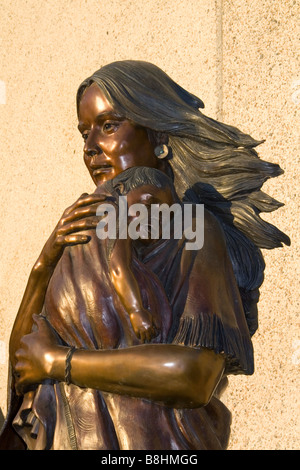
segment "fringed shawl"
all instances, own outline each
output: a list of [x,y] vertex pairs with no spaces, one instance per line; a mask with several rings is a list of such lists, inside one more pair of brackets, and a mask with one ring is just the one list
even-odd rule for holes
[[185,240],[166,240],[156,245],[155,249],[149,249],[143,252],[143,261],[160,279],[168,296],[173,313],[173,321],[167,342],[194,347],[205,347],[213,350],[218,354],[223,354],[226,359],[226,372],[233,374],[252,374],[254,369],[252,344],[238,287],[235,278],[231,262],[227,253],[225,237],[222,228],[214,216],[206,211],[204,223],[204,247],[198,251],[189,251],[185,249]]

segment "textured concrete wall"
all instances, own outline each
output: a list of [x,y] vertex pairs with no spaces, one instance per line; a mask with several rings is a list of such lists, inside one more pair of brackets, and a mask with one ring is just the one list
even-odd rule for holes
[[259,147],[260,154],[264,159],[278,163],[285,171],[284,175],[265,184],[266,192],[286,204],[284,208],[263,217],[278,226],[291,237],[292,246],[264,253],[266,264],[265,281],[261,290],[259,313],[259,329],[253,340],[255,349],[256,371],[253,377],[232,379],[227,403],[233,413],[233,427],[231,449],[290,449],[299,447],[299,374],[300,352],[299,309],[299,117],[300,91],[299,44],[299,2],[294,0],[276,1],[263,0],[223,1],[223,63],[223,119],[242,128],[259,140],[266,139],[265,143]]
[[182,85],[205,100],[207,114],[237,126],[259,139],[267,139],[260,152],[263,157],[281,164],[287,174],[266,186],[271,194],[287,204],[269,218],[292,237],[292,247],[265,254],[267,268],[260,306],[260,328],[254,339],[256,354],[256,372],[254,377],[233,377],[225,400],[233,413],[233,426],[230,449],[297,448],[298,428],[297,376],[300,359],[300,335],[296,328],[298,284],[297,241],[298,216],[297,193],[297,152],[300,75],[296,60],[296,13],[299,8],[299,1],[262,0],[231,1],[211,0],[110,0],[50,0],[40,3],[33,0],[0,0],[1,12],[0,125],[1,189],[0,301],[0,406],[5,414],[6,402],[7,350],[9,335],[26,283],[29,272],[44,243],[65,207],[71,204],[82,192],[93,190],[81,158],[82,140],[76,128],[75,93],[81,80],[105,63],[124,58],[149,60],[161,67]]

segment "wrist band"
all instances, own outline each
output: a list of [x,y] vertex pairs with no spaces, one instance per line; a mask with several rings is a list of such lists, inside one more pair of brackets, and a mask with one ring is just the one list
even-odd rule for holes
[[68,386],[71,382],[71,360],[74,353],[76,349],[75,347],[71,347],[68,351],[66,356],[65,365],[65,381],[67,384]]

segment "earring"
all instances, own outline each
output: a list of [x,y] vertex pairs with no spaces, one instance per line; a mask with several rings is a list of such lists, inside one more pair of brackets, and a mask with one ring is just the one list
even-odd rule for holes
[[157,158],[162,159],[166,158],[168,156],[169,150],[167,146],[165,145],[159,145],[161,146],[157,146],[154,150],[154,152],[157,157]]

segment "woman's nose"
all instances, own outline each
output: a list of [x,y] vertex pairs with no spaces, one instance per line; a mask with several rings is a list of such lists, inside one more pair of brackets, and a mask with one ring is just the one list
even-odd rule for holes
[[92,131],[86,140],[84,147],[84,151],[87,156],[92,157],[96,155],[99,155],[104,152],[103,151],[96,137]]
[[102,149],[98,146],[93,147],[95,148],[87,148],[85,151],[86,155],[91,158],[97,155],[100,155],[102,153]]
[[97,168],[101,162],[101,155],[103,152],[100,146],[95,146],[95,148],[88,148],[86,152],[85,152],[88,157],[89,164],[90,168]]

